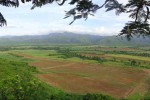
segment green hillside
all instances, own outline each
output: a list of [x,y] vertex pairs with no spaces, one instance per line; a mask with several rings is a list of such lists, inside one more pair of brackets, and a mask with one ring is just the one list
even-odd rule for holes
[[150,45],[149,42],[150,44],[150,38],[145,38],[141,37],[137,38],[139,37],[134,37],[129,41],[124,37],[120,38],[122,37],[112,36],[108,36],[110,37],[106,37],[100,40],[98,44],[104,46],[146,46]]
[[87,45],[93,45],[110,46],[133,46],[131,45],[138,46],[144,46],[149,45],[150,41],[150,39],[148,38],[141,38],[143,37],[137,38],[135,37],[129,41],[125,38],[121,39],[121,37],[111,36],[102,36],[96,35],[78,34],[65,32],[63,33],[53,33],[46,35],[41,35],[23,36],[10,36],[0,37],[0,44],[1,46],[14,45],[41,45],[58,44],[70,44]]

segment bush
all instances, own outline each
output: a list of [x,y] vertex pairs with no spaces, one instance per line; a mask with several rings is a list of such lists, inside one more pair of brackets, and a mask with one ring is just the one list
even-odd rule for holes
[[0,100],[42,100],[42,99],[44,100],[48,98],[49,97],[48,92],[47,94],[45,90],[44,92],[44,87],[43,87],[41,82],[29,76],[30,77],[24,76],[26,77],[21,77],[17,75],[16,76],[5,79],[0,82]]
[[87,95],[83,96],[83,100],[115,100],[115,99],[109,96],[100,94],[85,94]]

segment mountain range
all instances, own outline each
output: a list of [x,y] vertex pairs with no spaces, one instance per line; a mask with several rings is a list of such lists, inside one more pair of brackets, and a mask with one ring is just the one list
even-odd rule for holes
[[140,38],[135,37],[133,38],[129,41],[124,37],[122,38],[118,36],[103,36],[95,35],[81,34],[65,32],[63,33],[53,33],[45,35],[39,35],[17,36],[6,36],[0,37],[0,46],[17,45],[42,45],[59,44],[70,44],[87,45],[93,45],[110,46],[150,46],[150,38],[146,37],[148,38],[138,37]]

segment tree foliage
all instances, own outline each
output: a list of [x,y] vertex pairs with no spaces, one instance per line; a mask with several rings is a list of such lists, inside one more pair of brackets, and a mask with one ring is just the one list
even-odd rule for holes
[[[92,0],[70,0],[69,3],[69,5],[74,5],[74,8],[67,11],[66,10],[66,14],[64,18],[72,17],[73,19],[73,21],[69,24],[72,24],[75,20],[83,18],[86,20],[88,17],[90,15],[95,16],[93,15],[97,12],[96,11],[102,8],[106,8],[106,12],[108,11],[115,10],[117,16],[118,15],[122,13],[128,13],[130,18],[131,18],[134,20],[132,21],[127,22],[121,31],[119,35],[126,35],[128,39],[134,35],[141,35],[145,36],[150,35],[150,25],[148,21],[149,21],[150,17],[150,1],[148,0],[127,0],[129,1],[125,4],[123,4],[119,3],[119,0],[105,0],[103,4],[102,5],[96,4],[93,3]],[[61,6],[68,0],[21,0],[22,2],[23,3],[28,2],[32,2],[33,6],[32,5],[31,9],[37,8],[35,7],[40,7],[47,4],[50,4],[54,2]],[[17,0],[0,0],[0,4],[4,6],[11,7],[18,7],[19,5],[19,1]],[[6,24],[6,21],[1,13],[0,14],[0,26],[2,26]]]

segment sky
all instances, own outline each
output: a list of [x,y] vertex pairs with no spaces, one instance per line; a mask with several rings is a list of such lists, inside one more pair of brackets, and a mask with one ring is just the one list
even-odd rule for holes
[[[130,20],[127,14],[122,14],[118,16],[116,16],[114,11],[109,12],[105,12],[105,9],[101,9],[96,12],[95,16],[89,16],[89,17],[86,21],[83,19],[76,20],[72,25],[69,25],[73,18],[63,19],[65,15],[65,11],[67,11],[73,7],[68,5],[67,4],[63,6],[59,6],[55,3],[46,5],[41,7],[42,8],[36,8],[33,10],[31,10],[32,5],[31,3],[27,3],[23,4],[20,2],[20,4],[18,8],[17,8],[6,7],[0,6],[0,11],[3,15],[7,21],[7,26],[1,27],[0,28],[0,36],[17,35],[17,36],[24,35],[41,35],[53,33],[58,32],[69,32],[85,34],[90,34],[99,35],[104,36],[102,35],[108,36],[113,35],[117,35],[122,28],[126,22]],[[105,0],[94,0],[92,1],[98,4],[102,4]],[[119,0],[119,2],[124,3],[125,3],[129,0]]]

